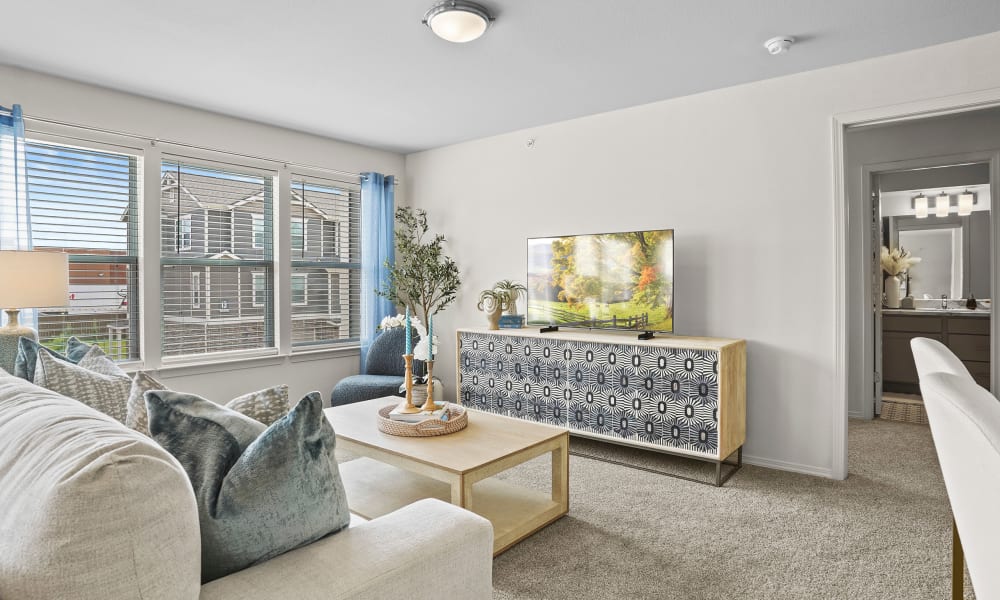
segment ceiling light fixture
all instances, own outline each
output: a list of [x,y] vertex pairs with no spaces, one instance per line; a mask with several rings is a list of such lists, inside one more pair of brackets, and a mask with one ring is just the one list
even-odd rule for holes
[[948,217],[950,210],[950,196],[942,192],[936,197],[935,208],[935,213],[937,217]]
[[975,195],[967,190],[958,196],[958,216],[968,216],[971,214],[975,200]]
[[764,46],[771,55],[777,55],[787,52],[791,46],[795,41],[795,37],[784,35],[786,36],[778,36],[765,41]]
[[920,194],[914,198],[914,209],[916,218],[928,218],[928,198],[922,194]]
[[480,38],[494,20],[485,7],[477,3],[461,0],[447,0],[436,4],[425,13],[422,22],[426,25],[439,37],[447,41],[458,43],[464,43]]

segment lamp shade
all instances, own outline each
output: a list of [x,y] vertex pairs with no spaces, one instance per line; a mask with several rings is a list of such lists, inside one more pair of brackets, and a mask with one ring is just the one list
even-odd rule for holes
[[958,200],[958,215],[963,216],[969,216],[972,212],[975,198],[973,194],[967,191],[959,195]]
[[69,300],[68,277],[68,257],[64,253],[27,251],[0,251],[0,307],[10,309],[66,306]]
[[937,196],[935,204],[935,215],[938,217],[948,217],[950,210],[950,196],[942,192],[941,194]]
[[923,195],[920,195],[914,198],[914,206],[915,214],[916,218],[926,218],[928,215],[928,201],[927,197]]

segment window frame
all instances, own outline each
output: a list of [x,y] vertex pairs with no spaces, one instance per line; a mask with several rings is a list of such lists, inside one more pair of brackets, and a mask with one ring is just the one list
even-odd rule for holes
[[[266,295],[268,290],[267,281],[267,272],[251,271],[251,306],[254,308],[259,308],[267,305]],[[261,291],[265,296],[264,302],[258,302],[258,292]],[[258,287],[258,281],[262,281],[264,284]]]
[[[142,283],[143,271],[143,224],[142,219],[145,188],[142,183],[146,170],[145,148],[126,136],[95,131],[87,131],[82,136],[80,127],[36,121],[26,116],[24,144],[26,153],[29,145],[33,143],[54,146],[61,146],[72,150],[123,155],[134,159],[136,182],[134,193],[134,205],[129,207],[129,216],[126,234],[134,245],[134,251],[123,255],[99,255],[75,254],[65,253],[72,272],[73,265],[93,263],[112,265],[125,265],[130,272],[129,277],[135,279],[134,292],[125,296],[129,325],[129,354],[125,359],[117,361],[120,367],[128,368],[132,365],[143,365],[144,347],[148,336],[143,335],[143,314],[146,309]],[[27,170],[27,157],[25,156],[25,170]],[[30,194],[27,183],[25,192]]]

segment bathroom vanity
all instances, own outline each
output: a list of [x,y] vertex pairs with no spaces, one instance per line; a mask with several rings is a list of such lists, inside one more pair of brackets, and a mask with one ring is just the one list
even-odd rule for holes
[[882,374],[884,391],[912,394],[919,394],[919,384],[909,340],[915,337],[925,337],[941,341],[960,358],[977,382],[986,388],[990,388],[990,311],[986,309],[941,309],[920,308],[916,309],[882,309]]

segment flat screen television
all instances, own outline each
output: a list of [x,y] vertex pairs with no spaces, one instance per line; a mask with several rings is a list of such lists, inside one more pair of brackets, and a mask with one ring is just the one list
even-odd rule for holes
[[673,332],[673,229],[655,230],[579,235],[528,239],[527,258],[527,323],[533,325],[636,330],[643,332]]

